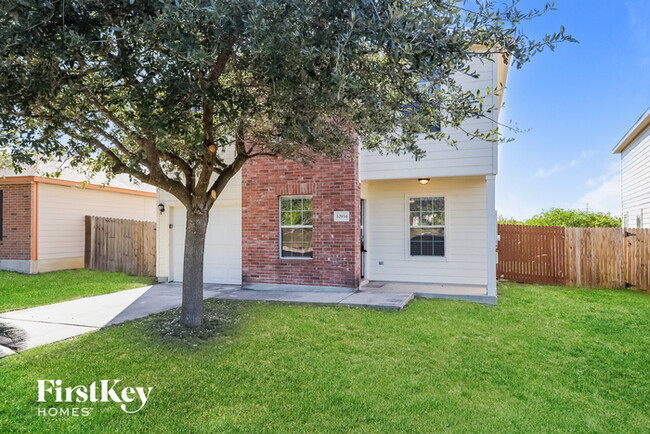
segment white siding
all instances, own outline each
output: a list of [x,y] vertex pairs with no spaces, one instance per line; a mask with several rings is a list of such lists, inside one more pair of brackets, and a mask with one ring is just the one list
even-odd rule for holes
[[60,260],[68,258],[84,258],[84,237],[85,225],[84,220],[86,215],[152,221],[156,221],[156,201],[154,197],[106,191],[87,189],[42,183],[38,183],[38,261],[44,261],[56,259]]
[[[426,185],[420,185],[415,180],[367,181],[366,195],[367,249],[367,280],[474,285],[487,285],[487,220],[486,177],[468,177],[464,178],[443,178],[433,179]],[[410,257],[408,239],[407,198],[419,196],[445,196],[446,221],[445,234],[445,257]]]
[[622,152],[622,207],[623,215],[629,213],[629,227],[633,228],[637,228],[637,216],[643,215],[643,220],[642,224],[643,228],[650,228],[650,129],[647,129],[631,144]]
[[[423,140],[419,143],[420,147],[426,151],[426,158],[416,162],[411,155],[381,155],[377,152],[361,151],[360,156],[360,180],[398,179],[420,177],[441,177],[497,174],[497,144],[477,139],[471,140],[463,131],[451,129],[445,132],[450,134],[458,143],[456,148],[444,143],[427,140]],[[465,75],[457,75],[457,81],[467,90],[475,91],[480,89],[483,95],[489,86],[493,91],[497,86],[497,62],[483,61],[475,61],[473,70],[479,74],[480,78],[475,78]],[[462,127],[467,131],[472,132],[476,130],[487,131],[495,128],[497,115],[495,112],[490,118],[470,119],[463,123]],[[489,107],[498,104],[497,97],[493,93],[485,99],[484,106]]]
[[[241,172],[232,178],[211,210],[208,231],[206,238],[204,269],[204,281],[212,283],[241,283]],[[157,274],[160,279],[168,279],[176,281],[182,281],[182,263],[184,251],[185,221],[185,208],[175,197],[159,189],[158,194],[158,201],[165,204],[166,210],[158,218],[158,239]]]

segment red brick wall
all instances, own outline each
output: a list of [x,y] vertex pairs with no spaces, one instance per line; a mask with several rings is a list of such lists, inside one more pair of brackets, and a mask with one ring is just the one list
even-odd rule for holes
[[31,224],[32,212],[31,208],[32,192],[32,186],[30,183],[22,184],[3,184],[0,179],[0,188],[3,192],[3,237],[0,241],[0,259],[21,260],[31,260]]
[[[336,160],[318,159],[311,168],[295,162],[266,157],[256,158],[246,163],[242,170],[242,262],[244,283],[271,283],[305,285],[358,287],[360,278],[360,187],[358,173],[358,163],[355,156]],[[313,195],[313,259],[280,259],[279,254],[279,196]],[[350,211],[350,222],[333,222],[333,213],[335,211]]]

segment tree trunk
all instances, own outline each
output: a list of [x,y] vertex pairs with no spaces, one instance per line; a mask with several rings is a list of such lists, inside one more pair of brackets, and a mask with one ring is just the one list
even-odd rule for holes
[[181,324],[186,327],[197,327],[201,325],[203,320],[203,278],[204,258],[205,240],[209,216],[209,212],[198,212],[188,209],[187,214],[185,241],[183,275],[183,287],[181,317]]

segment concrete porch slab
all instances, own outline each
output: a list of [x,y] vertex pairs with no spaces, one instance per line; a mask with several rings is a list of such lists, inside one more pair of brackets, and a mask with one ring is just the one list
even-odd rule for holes
[[360,291],[349,296],[340,303],[346,305],[371,307],[393,309],[402,309],[407,305],[409,301],[413,299],[414,295],[413,293],[392,293],[370,292],[366,292]]
[[249,290],[232,291],[224,294],[217,295],[213,298],[236,300],[267,301],[271,301],[295,303],[330,304],[337,305],[360,306],[391,309],[402,309],[413,297],[412,293],[404,293],[400,294],[388,293],[365,293],[361,292],[351,293],[349,291],[341,292],[305,292],[272,290],[268,289],[263,291]]
[[464,285],[442,284],[419,283],[403,282],[379,281],[367,281],[362,284],[360,288],[360,293],[388,294],[409,293],[418,298],[438,298],[460,300],[493,305],[497,303],[497,296],[487,295],[487,287],[482,285]]
[[468,285],[446,284],[425,283],[403,282],[381,281],[368,281],[360,286],[360,291],[382,292],[393,293],[405,292],[407,293],[412,292],[419,296],[419,294],[436,294],[459,295],[487,295],[487,287],[483,285]]
[[264,301],[271,301],[301,303],[330,304],[337,304],[342,302],[346,297],[350,296],[350,292],[308,292],[286,291],[266,289],[261,291],[257,290],[243,290],[235,291],[220,295],[216,295],[214,298],[222,299],[239,300]]

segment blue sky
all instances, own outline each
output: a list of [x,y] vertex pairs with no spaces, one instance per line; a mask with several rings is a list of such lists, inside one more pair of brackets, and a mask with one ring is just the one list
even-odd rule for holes
[[[520,70],[510,68],[504,100],[505,104],[500,120],[531,131],[515,134],[504,132],[516,139],[500,146],[499,175],[497,179],[497,210],[504,216],[523,219],[550,207],[586,208],[620,214],[620,156],[610,153],[615,145],[650,105],[650,0],[557,0],[557,10],[524,25],[524,32],[537,38],[562,26],[581,43],[564,43],[553,52],[548,51],[536,56]],[[523,0],[522,7],[542,6],[544,0]]]

